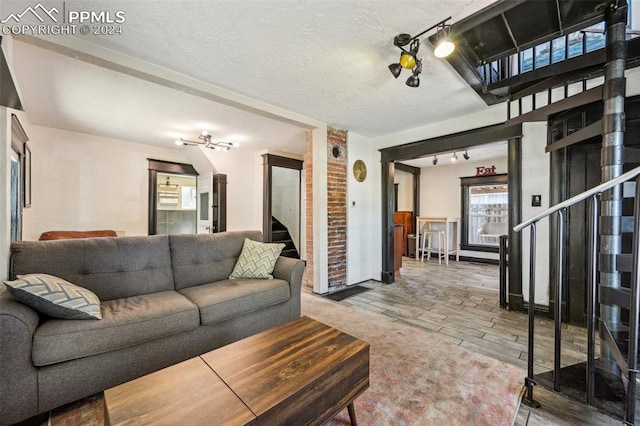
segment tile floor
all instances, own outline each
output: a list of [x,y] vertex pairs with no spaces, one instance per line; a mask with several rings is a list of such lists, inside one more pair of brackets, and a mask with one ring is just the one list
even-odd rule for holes
[[[396,321],[429,330],[444,340],[468,349],[520,367],[527,370],[527,316],[519,312],[513,312],[500,308],[498,300],[499,274],[498,266],[472,262],[452,262],[448,265],[440,265],[434,260],[422,262],[404,257],[400,276],[390,285],[369,281],[361,284],[370,290],[344,300],[340,303],[358,309],[384,314]],[[515,424],[519,426],[559,424],[602,425],[616,425],[621,423],[587,406],[537,387],[533,396],[543,404],[539,410],[521,406]],[[536,330],[535,373],[547,371],[553,367],[553,321],[536,318],[535,325]],[[564,325],[562,337],[563,364],[572,364],[586,359],[586,333],[584,328],[568,325]]]

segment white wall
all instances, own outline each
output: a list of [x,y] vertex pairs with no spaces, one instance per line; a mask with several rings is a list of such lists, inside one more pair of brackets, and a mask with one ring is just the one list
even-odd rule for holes
[[401,211],[413,211],[414,206],[413,195],[413,174],[401,171],[396,169],[394,176],[394,183],[398,185],[398,205],[396,210]]
[[42,232],[52,230],[74,230],[109,229],[124,231],[125,235],[146,235],[148,231],[148,158],[177,162],[186,162],[185,156],[176,150],[164,149],[147,145],[77,133],[39,126],[32,126],[30,140],[32,155],[32,207],[24,211],[23,240],[37,240]]
[[[380,155],[378,151],[371,149],[371,139],[349,131],[347,138],[348,163],[347,168],[347,270],[347,284],[350,285],[371,279],[380,280],[382,267],[382,254],[381,191],[381,176]],[[356,181],[352,172],[354,162],[359,159],[363,161],[367,168],[367,176],[364,182]]]
[[[543,122],[523,124],[522,152],[521,153],[523,161],[522,172],[522,220],[526,220],[549,207],[550,191],[550,157],[545,151],[547,139],[547,125]],[[549,296],[549,219],[543,219],[538,223],[536,231],[537,235],[536,266],[536,282],[535,303],[548,306]],[[525,301],[529,301],[529,281],[530,229],[522,230],[522,280],[523,296]],[[542,207],[531,207],[531,195],[541,194]]]
[[[436,216],[462,217],[461,194],[461,187],[460,178],[476,176],[476,167],[496,165],[496,173],[500,174],[508,172],[506,145],[497,148],[497,154],[504,156],[493,159],[478,161],[466,161],[461,158],[455,163],[447,162],[448,158],[444,158],[435,166],[422,168],[420,178],[420,216]],[[472,257],[497,260],[500,256],[496,253],[490,253],[461,250],[460,255]]]
[[213,166],[216,173],[225,174],[227,178],[227,231],[246,230],[262,230],[262,212],[263,178],[262,174],[263,160],[261,156],[261,151],[242,147],[232,149],[227,152],[216,151],[206,148],[198,147],[203,151]]
[[372,149],[379,149],[399,145],[463,131],[482,127],[495,124],[502,123],[506,120],[507,114],[506,104],[502,103],[490,107],[480,112],[464,116],[456,117],[441,122],[389,134],[372,139]]

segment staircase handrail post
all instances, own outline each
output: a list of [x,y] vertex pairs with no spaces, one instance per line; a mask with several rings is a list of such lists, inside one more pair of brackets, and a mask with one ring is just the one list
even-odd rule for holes
[[501,308],[507,308],[507,258],[508,248],[507,244],[508,240],[508,235],[500,235],[499,240],[499,272],[500,274],[499,279],[500,289],[499,300],[499,304]]
[[535,299],[536,243],[536,222],[530,223],[530,249],[529,288],[528,313],[528,347],[527,370],[527,376],[525,379],[526,392],[522,400],[525,405],[532,407],[540,407],[540,405],[533,397],[533,386],[536,384],[534,378],[534,333]]
[[558,227],[557,238],[556,277],[557,275],[555,297],[554,328],[554,391],[559,392],[561,387],[561,345],[562,323],[562,296],[564,273],[564,243],[565,213],[566,209],[562,209],[557,212],[557,229]]
[[587,262],[588,267],[587,311],[587,365],[586,374],[587,404],[593,406],[595,393],[595,357],[597,310],[597,254],[599,229],[598,229],[599,195],[593,195],[590,200],[591,203],[589,211],[588,224],[589,233],[588,244],[588,250],[589,256]]

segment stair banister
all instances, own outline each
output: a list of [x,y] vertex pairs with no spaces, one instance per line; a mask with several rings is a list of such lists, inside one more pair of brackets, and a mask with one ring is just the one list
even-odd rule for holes
[[[519,224],[513,228],[516,233],[530,226],[530,268],[528,314],[528,374],[524,381],[527,389],[522,402],[533,407],[540,406],[533,398],[533,386],[535,385],[533,367],[534,358],[533,354],[534,330],[536,225],[540,220],[558,212],[558,252],[556,293],[554,345],[554,391],[560,391],[561,320],[561,303],[563,274],[562,265],[564,254],[564,227],[565,213],[569,207],[589,199],[592,201],[589,217],[590,232],[589,239],[588,284],[589,282],[587,328],[589,344],[587,360],[587,403],[592,404],[594,396],[595,330],[596,295],[597,287],[596,277],[598,221],[597,216],[600,195],[604,192],[636,177],[636,200],[640,200],[640,166],[632,170],[555,205]],[[640,285],[640,278],[637,265],[639,253],[638,241],[640,233],[639,205],[636,201],[635,215],[635,229],[634,248],[635,262],[632,280],[632,306],[630,313],[632,322],[635,317],[635,328],[632,324],[630,338],[635,340],[634,344],[629,345],[629,360],[634,359],[629,365],[628,377],[631,383],[635,383],[638,368],[636,356],[637,350],[638,329],[637,325],[640,296],[638,289]],[[626,418],[633,416],[635,405],[630,402],[635,400],[635,387],[629,386]]]

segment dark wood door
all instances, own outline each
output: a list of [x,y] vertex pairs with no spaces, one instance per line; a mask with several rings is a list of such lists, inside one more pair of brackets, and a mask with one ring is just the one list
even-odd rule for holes
[[[566,274],[563,315],[568,321],[579,324],[586,323],[587,273],[588,246],[587,235],[589,203],[580,203],[569,208],[567,213],[566,246],[567,258],[565,268]],[[599,184],[601,175],[600,166],[600,144],[572,146],[567,155],[568,185],[567,199]]]

